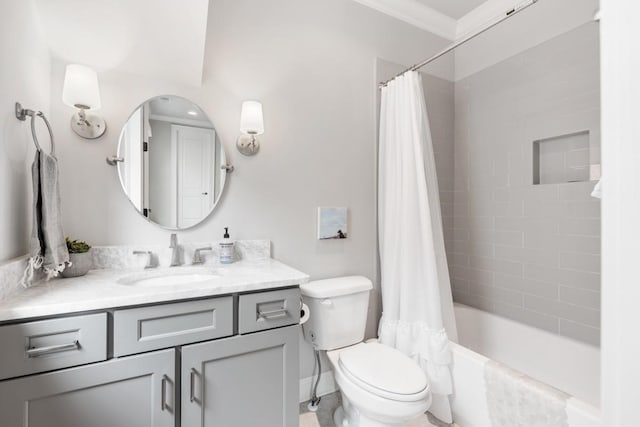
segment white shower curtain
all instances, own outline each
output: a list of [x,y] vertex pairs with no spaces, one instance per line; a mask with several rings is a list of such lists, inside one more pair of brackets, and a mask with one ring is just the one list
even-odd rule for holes
[[[379,339],[382,343],[398,349],[418,361],[427,374],[434,400],[430,411],[443,421],[452,422],[448,396],[453,392],[450,369],[451,357],[447,333],[444,329],[442,299],[452,305],[449,277],[444,246],[438,187],[432,141],[421,78],[417,72],[407,72],[389,83],[382,91],[380,121],[378,207],[383,313],[379,327]],[[441,299],[442,288],[447,295]],[[445,307],[452,314],[452,307]]]

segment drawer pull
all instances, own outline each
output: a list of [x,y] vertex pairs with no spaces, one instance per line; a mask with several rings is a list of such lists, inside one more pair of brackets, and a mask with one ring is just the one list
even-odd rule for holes
[[190,375],[190,402],[194,402],[195,400],[195,378],[196,372],[194,368],[191,368]]
[[168,409],[169,407],[166,402],[166,388],[168,380],[168,379],[167,375],[163,375],[161,382],[161,410],[164,411]]
[[80,345],[78,340],[75,340],[74,342],[66,344],[56,345],[44,347],[34,348],[30,348],[26,350],[26,353],[29,358],[33,358],[55,353],[67,351],[80,350]]
[[258,316],[259,318],[263,318],[267,320],[275,319],[285,317],[287,316],[288,312],[287,308],[281,308],[279,309],[267,311],[258,311]]

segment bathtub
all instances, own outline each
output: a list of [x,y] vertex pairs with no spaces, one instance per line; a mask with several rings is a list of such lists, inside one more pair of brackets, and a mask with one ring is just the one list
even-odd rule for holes
[[453,420],[461,427],[492,427],[489,417],[484,374],[485,364],[491,360],[498,362],[523,373],[532,378],[571,395],[567,402],[566,409],[569,427],[602,427],[599,412],[600,352],[598,348],[497,316],[465,305],[455,304],[454,309],[457,323],[459,344],[452,342],[454,395],[452,399]]

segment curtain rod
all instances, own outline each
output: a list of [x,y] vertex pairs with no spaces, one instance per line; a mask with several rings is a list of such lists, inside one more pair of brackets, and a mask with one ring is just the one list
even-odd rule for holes
[[416,71],[444,55],[490,29],[507,19],[522,11],[537,2],[539,0],[528,0],[507,11],[494,22],[487,25],[478,31],[472,34],[466,36],[427,59],[408,68],[397,74],[392,78],[380,83],[379,84],[379,88],[386,87],[389,82],[409,71]]

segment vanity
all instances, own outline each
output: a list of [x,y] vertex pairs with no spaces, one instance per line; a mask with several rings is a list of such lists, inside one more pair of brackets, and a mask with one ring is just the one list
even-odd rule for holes
[[307,281],[309,277],[270,258],[243,260],[227,266],[216,264],[149,269],[112,269],[92,270],[84,277],[56,280],[29,288],[0,303],[0,425],[5,426],[54,427],[87,426],[97,427],[126,426],[172,427],[179,426],[298,426],[298,354],[300,295],[298,285]]
[[[89,254],[91,267],[71,273],[88,275],[40,282],[9,295],[8,290],[0,293],[0,426],[5,427],[202,427],[298,426],[300,284],[308,282],[309,276],[270,258],[270,241],[236,241],[232,264],[220,264],[231,259],[220,256],[220,241],[178,243],[177,232],[199,225],[210,215],[220,200],[228,173],[233,171],[211,120],[194,102],[176,95],[156,96],[137,106],[121,130],[117,154],[107,159],[135,211],[152,225],[172,232],[167,246],[94,247]],[[19,283],[1,271],[2,287]],[[212,238],[213,231],[202,229],[197,235]],[[22,263],[11,271],[24,271]]]

